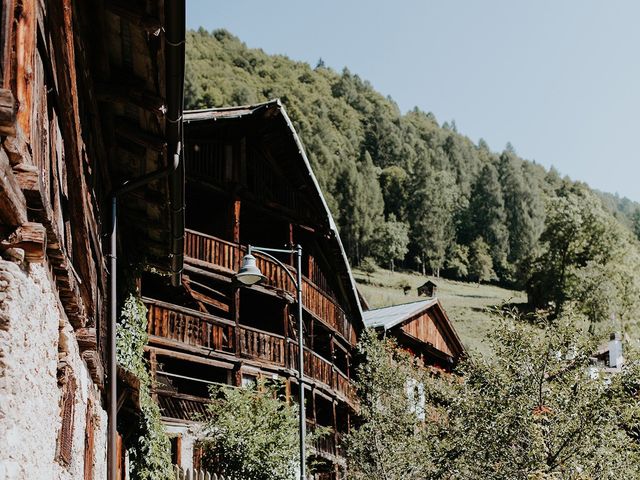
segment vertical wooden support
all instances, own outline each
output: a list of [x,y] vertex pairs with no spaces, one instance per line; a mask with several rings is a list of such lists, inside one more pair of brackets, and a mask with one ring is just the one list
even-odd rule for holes
[[334,444],[336,448],[337,451],[338,439],[337,414],[337,401],[334,399],[332,402],[332,415],[333,425],[332,423],[333,428]]
[[[240,241],[240,223],[241,205],[241,201],[238,197],[234,197],[231,201],[230,210],[230,237],[233,242],[238,244]],[[237,267],[239,268],[240,264],[239,265],[240,258],[236,259],[237,263]]]
[[311,404],[312,408],[311,417],[312,423],[315,425],[317,421],[316,408],[317,408],[316,401],[316,395],[315,386],[311,386]]
[[290,377],[286,379],[285,384],[285,399],[287,404],[291,404],[291,381]]
[[0,21],[0,54],[2,55],[0,69],[2,76],[0,80],[2,82],[1,87],[8,89],[11,87],[11,82],[13,71],[13,60],[12,55],[14,40],[14,26],[15,4],[15,0],[3,0]]
[[284,344],[284,361],[285,367],[289,368],[291,367],[289,359],[289,341],[288,343],[289,335],[289,304],[285,301],[283,309],[283,335],[285,339]]
[[126,476],[125,451],[122,437],[118,432],[116,439],[116,463],[117,473],[116,480],[124,480],[127,478]]
[[330,335],[330,348],[331,362],[334,367],[336,362],[335,363],[336,358],[335,353],[334,339],[334,335],[332,332]]
[[16,32],[16,74],[15,78],[16,82],[16,95],[18,102],[18,107],[17,118],[18,124],[27,137],[31,139],[31,121],[32,86],[34,71],[34,57],[36,41],[36,21],[37,13],[35,0],[22,0],[22,8],[17,19]]

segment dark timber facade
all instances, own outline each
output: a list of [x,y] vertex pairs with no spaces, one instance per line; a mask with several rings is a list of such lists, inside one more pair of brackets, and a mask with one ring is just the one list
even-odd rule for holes
[[[329,427],[332,433],[315,444],[314,453],[325,464],[316,478],[335,478],[344,465],[340,449],[340,436],[347,431],[354,410],[353,371],[353,350],[363,326],[359,302],[349,267],[332,219],[297,136],[279,100],[255,106],[186,112],[184,118],[184,154],[186,169],[186,212],[185,267],[181,289],[171,289],[153,276],[143,278],[142,293],[149,310],[149,353],[157,387],[155,393],[168,426],[188,423],[196,412],[202,412],[207,399],[207,385],[212,382],[240,386],[261,377],[285,379],[287,397],[296,402],[297,342],[298,334],[295,313],[295,288],[285,271],[271,260],[256,252],[257,264],[268,279],[261,285],[242,289],[233,279],[248,245],[277,248],[300,243],[303,249],[302,286],[303,291],[307,429]],[[191,463],[185,456],[197,455],[197,449],[179,453],[185,464]],[[294,272],[294,257],[279,258]],[[173,445],[185,444],[179,436]]]

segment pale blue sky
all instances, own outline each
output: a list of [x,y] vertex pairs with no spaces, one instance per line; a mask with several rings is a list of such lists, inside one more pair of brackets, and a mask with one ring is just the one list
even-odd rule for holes
[[315,64],[320,57],[331,67],[339,71],[345,66],[370,82],[380,92],[393,98],[404,112],[414,106],[434,113],[440,122],[455,119],[459,131],[475,141],[483,137],[494,150],[501,150],[509,140],[521,156],[547,166],[554,165],[560,172],[599,189],[640,201],[640,1],[636,0],[412,0],[314,0],[237,0],[233,1],[187,0],[188,27],[225,28],[242,39],[249,46]]

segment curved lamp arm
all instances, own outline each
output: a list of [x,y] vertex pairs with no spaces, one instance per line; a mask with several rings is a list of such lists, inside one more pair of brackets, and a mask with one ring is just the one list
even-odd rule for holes
[[282,262],[269,252],[292,254],[297,253],[297,249],[291,249],[289,250],[285,249],[265,248],[248,245],[248,254],[252,254],[253,251],[260,253],[269,258],[275,262],[282,267],[292,281],[296,289],[300,288],[296,279],[284,263]]

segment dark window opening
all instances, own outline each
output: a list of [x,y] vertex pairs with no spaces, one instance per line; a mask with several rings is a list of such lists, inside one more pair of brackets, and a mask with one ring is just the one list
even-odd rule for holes
[[[243,204],[241,209],[240,232],[240,243],[244,245],[249,244],[265,247],[278,248],[284,248],[289,245],[290,241],[289,234],[289,223],[284,221],[279,217],[272,216],[265,212],[257,210],[246,204]],[[276,258],[286,264],[291,264],[291,255],[281,254],[275,254]]]
[[241,324],[267,332],[279,335],[284,335],[285,304],[283,300],[257,291],[246,288],[240,289],[240,301],[239,320]]
[[186,204],[185,215],[185,222],[186,228],[202,233],[230,241],[232,240],[233,223],[233,213],[231,201],[230,199],[207,189],[199,188],[191,182],[185,190],[185,200]]
[[317,425],[329,427],[333,427],[333,403],[320,395],[316,395],[315,406],[316,404],[316,421]]
[[209,398],[209,386],[213,384],[229,384],[229,370],[214,366],[208,365],[163,356],[157,358],[158,364],[158,368],[156,372],[156,383],[155,387],[157,391],[168,394],[181,394],[204,398]]
[[172,465],[176,465],[181,466],[181,442],[182,438],[179,434],[178,436],[170,437],[171,453],[171,459]]

